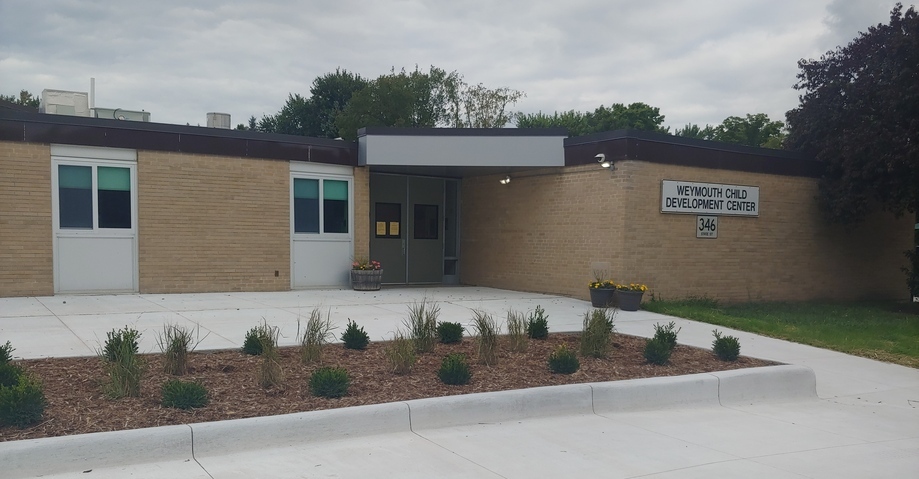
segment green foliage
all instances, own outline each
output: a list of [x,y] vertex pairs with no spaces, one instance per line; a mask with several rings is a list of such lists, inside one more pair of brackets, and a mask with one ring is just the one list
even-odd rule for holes
[[440,343],[447,344],[457,343],[462,340],[464,329],[460,323],[456,322],[439,322],[437,329],[437,333]]
[[412,340],[404,335],[401,331],[397,331],[394,335],[393,339],[384,349],[384,354],[394,374],[400,375],[409,374],[417,359],[415,352],[415,348]]
[[17,384],[24,372],[22,368],[18,365],[10,363],[0,363],[0,387],[11,387]]
[[514,352],[526,352],[528,345],[528,340],[526,332],[527,326],[527,322],[522,313],[510,309],[507,314],[507,325],[509,345],[509,349]]
[[490,366],[498,364],[498,326],[491,315],[482,311],[474,310],[472,324],[476,334],[475,341],[475,346],[478,359],[481,363]]
[[527,336],[532,339],[538,339],[542,340],[547,338],[549,333],[548,318],[541,306],[537,305],[535,311],[529,314],[526,329]]
[[170,325],[164,325],[163,330],[157,337],[157,343],[161,351],[164,355],[163,365],[163,369],[165,373],[173,375],[183,375],[187,372],[189,353],[195,349],[200,340],[193,345],[194,338],[191,330],[179,325],[172,324]]
[[[312,310],[309,318],[305,326],[303,334],[300,339],[301,346],[300,349],[301,360],[304,364],[308,364],[321,361],[322,350],[325,345],[330,342],[333,337],[331,331],[335,329],[332,324],[329,311],[324,320],[318,307]],[[298,321],[298,331],[300,326]]]
[[907,278],[906,284],[911,296],[919,296],[919,248],[915,251],[907,251],[904,253],[907,258],[909,263],[909,267],[903,267],[902,271],[906,274]]
[[35,108],[39,108],[40,104],[40,98],[23,89],[19,93],[18,97],[13,95],[4,95],[0,94],[0,100],[7,101],[19,105]]
[[785,114],[789,127],[788,146],[820,161],[823,173],[819,186],[821,203],[827,218],[840,223],[856,223],[875,210],[880,209],[900,214],[919,210],[919,124],[916,120],[919,91],[916,87],[916,67],[919,63],[919,15],[913,6],[904,11],[900,2],[891,11],[889,23],[869,27],[847,45],[825,53],[819,60],[799,60],[796,89],[801,91],[799,106]]
[[260,344],[260,359],[259,367],[257,371],[257,379],[260,386],[266,389],[275,388],[279,388],[283,385],[284,379],[284,375],[280,363],[280,355],[277,346],[277,341],[279,332],[277,327],[266,327],[265,335],[259,338]]
[[739,339],[732,336],[722,336],[718,329],[714,330],[713,329],[714,339],[712,348],[715,355],[720,359],[724,361],[734,361],[739,357],[740,349]]
[[571,374],[575,372],[579,369],[580,365],[579,361],[575,353],[564,344],[562,344],[555,349],[550,355],[548,359],[548,366],[551,372],[561,374]]
[[0,346],[0,364],[4,364],[9,363],[12,359],[12,352],[16,349],[11,346],[11,344],[8,340],[4,345]]
[[108,377],[108,381],[104,386],[105,391],[111,398],[134,397],[140,396],[140,382],[146,368],[145,362],[138,354],[138,341],[141,335],[138,331],[126,327],[120,331],[116,330],[107,333],[108,338],[100,355],[103,361]]
[[309,387],[312,394],[317,397],[338,398],[346,395],[351,382],[345,368],[323,367],[314,371],[309,380]]
[[708,125],[702,128],[695,124],[688,124],[674,131],[675,136],[717,141],[744,145],[748,146],[781,149],[785,138],[784,125],[781,121],[772,121],[765,113],[748,114],[744,117],[732,116],[725,119],[721,124],[716,126]]
[[161,393],[162,399],[161,403],[163,407],[183,409],[184,410],[195,408],[200,408],[206,406],[209,400],[206,388],[201,383],[169,379],[161,386]]
[[272,330],[263,320],[263,323],[251,329],[246,333],[242,350],[243,353],[249,355],[260,355],[262,352],[262,347],[263,343],[273,341]]
[[572,137],[613,130],[630,129],[663,133],[668,133],[668,128],[662,126],[665,118],[660,112],[659,108],[640,102],[627,105],[615,103],[608,107],[601,105],[592,112],[578,112],[573,110],[549,115],[541,113],[531,114],[517,114],[516,119],[516,127],[521,128],[535,128],[564,127]]
[[349,319],[347,326],[341,337],[345,348],[349,349],[364,350],[368,345],[370,339],[363,327],[360,327],[354,322]]
[[580,351],[582,356],[587,356],[597,358],[604,358],[608,356],[611,345],[611,336],[614,329],[613,323],[616,310],[611,308],[598,308],[588,311],[584,316],[580,341]]
[[672,352],[672,348],[667,339],[656,337],[647,340],[643,353],[644,357],[649,363],[659,365],[664,365],[668,363]]
[[0,386],[0,426],[13,426],[22,428],[41,421],[46,403],[42,385],[39,381],[26,374],[21,374],[16,384],[11,386]]
[[460,353],[451,353],[444,358],[438,372],[438,376],[443,383],[450,385],[463,385],[468,383],[471,377],[471,372],[465,356]]
[[420,354],[433,351],[437,338],[437,319],[440,313],[440,309],[436,302],[429,302],[426,298],[419,302],[413,302],[409,307],[409,317],[403,323],[412,339],[415,348],[415,352]]
[[677,343],[677,336],[681,328],[675,329],[675,322],[672,321],[663,326],[657,322],[654,326],[655,333],[653,339],[661,341],[667,346],[669,350],[673,350]]

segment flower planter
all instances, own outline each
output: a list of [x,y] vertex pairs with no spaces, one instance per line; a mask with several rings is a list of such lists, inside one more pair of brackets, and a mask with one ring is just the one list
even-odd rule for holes
[[589,288],[591,303],[594,308],[604,308],[613,307],[615,304],[615,289],[605,288]]
[[616,290],[616,301],[619,307],[623,311],[637,311],[639,308],[643,294],[643,291]]
[[351,270],[351,285],[354,291],[376,291],[381,289],[381,285],[383,270],[379,269],[380,270]]

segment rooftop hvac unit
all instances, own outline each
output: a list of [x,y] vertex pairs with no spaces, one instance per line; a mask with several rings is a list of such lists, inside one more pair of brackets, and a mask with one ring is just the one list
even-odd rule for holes
[[209,112],[207,115],[207,127],[214,128],[231,129],[231,115],[226,113]]
[[97,118],[113,119],[129,121],[150,122],[150,112],[142,111],[137,111],[121,109],[99,108],[98,107],[93,109],[94,116]]
[[40,112],[51,114],[66,115],[86,117],[90,117],[89,98],[88,92],[81,92],[67,91],[44,89],[41,95]]

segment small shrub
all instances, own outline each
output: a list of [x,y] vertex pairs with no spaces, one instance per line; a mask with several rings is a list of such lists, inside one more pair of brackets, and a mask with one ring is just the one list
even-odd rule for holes
[[12,353],[14,349],[8,340],[4,345],[0,346],[0,364],[4,364],[9,363],[12,359]]
[[409,318],[403,322],[414,345],[416,353],[425,353],[433,350],[437,336],[437,321],[440,311],[439,306],[433,302],[429,303],[425,297],[420,303],[416,302],[409,306]]
[[176,408],[184,410],[203,407],[208,404],[208,394],[206,388],[199,383],[172,379],[166,381],[161,388],[162,401],[161,403],[163,407]]
[[487,366],[497,365],[498,361],[498,326],[490,314],[478,310],[474,310],[472,324],[476,334],[475,341],[475,346],[478,359],[481,363]]
[[529,338],[534,339],[547,339],[549,331],[548,324],[548,318],[541,306],[537,305],[535,311],[528,316],[526,331]]
[[309,387],[311,392],[314,396],[332,398],[338,398],[346,395],[351,382],[345,368],[322,367],[313,372],[309,380]]
[[261,338],[261,359],[257,373],[257,378],[260,386],[267,389],[272,388],[278,388],[282,386],[284,381],[284,377],[280,362],[280,357],[277,346],[278,327],[268,327],[268,335]]
[[273,339],[271,336],[271,329],[263,320],[262,324],[251,329],[246,333],[242,350],[244,354],[256,356],[262,354],[262,344]]
[[384,354],[394,374],[401,375],[410,373],[417,359],[413,342],[410,338],[407,338],[400,330],[394,334],[394,338],[384,349]]
[[365,331],[363,327],[360,327],[354,322],[349,319],[347,326],[341,337],[345,348],[349,349],[362,350],[366,349],[370,340],[369,336]]
[[555,349],[550,355],[548,359],[548,366],[551,372],[562,374],[571,374],[575,372],[579,369],[580,365],[579,361],[575,353],[568,348],[564,343]]
[[675,347],[677,343],[677,336],[681,328],[675,330],[675,322],[671,321],[666,326],[662,326],[658,323],[654,325],[655,335],[654,333],[653,339],[662,341],[672,351]]
[[19,379],[23,374],[23,370],[20,366],[10,363],[0,363],[0,387],[12,387],[19,383]]
[[616,309],[599,308],[593,309],[585,313],[580,341],[580,349],[581,355],[597,358],[604,358],[608,356],[611,345],[611,335],[614,329],[613,323]]
[[106,334],[108,338],[100,354],[109,378],[104,387],[106,394],[113,398],[136,397],[140,396],[140,384],[146,365],[142,358],[137,354],[140,335],[138,331],[126,327],[120,331],[114,330]]
[[13,426],[22,428],[41,421],[46,403],[42,384],[27,374],[22,374],[15,385],[0,387],[0,426]]
[[509,345],[509,349],[514,352],[526,352],[528,345],[528,340],[526,332],[527,322],[522,313],[510,309],[507,314],[507,325]]
[[718,358],[724,361],[735,361],[739,357],[740,349],[739,339],[732,336],[722,336],[719,330],[712,330],[715,338],[713,342],[713,352]]
[[644,357],[649,363],[659,365],[664,365],[668,363],[671,355],[672,349],[667,340],[662,338],[655,337],[647,340],[643,353]]
[[456,322],[440,322],[437,327],[437,334],[440,342],[444,344],[458,343],[462,340],[464,329],[460,323]]
[[201,340],[193,344],[194,339],[191,331],[183,326],[173,324],[169,325],[164,325],[163,330],[157,337],[157,343],[161,351],[164,355],[163,364],[163,369],[165,373],[173,375],[183,375],[187,372],[189,353],[195,349]]
[[465,355],[458,353],[451,353],[444,358],[438,372],[438,376],[443,383],[450,385],[463,385],[468,383],[471,377],[471,373]]
[[305,326],[304,332],[301,338],[301,349],[300,347],[301,360],[304,364],[308,364],[321,361],[322,348],[333,338],[331,331],[335,329],[331,321],[329,310],[324,320],[318,307],[311,311],[310,317]]

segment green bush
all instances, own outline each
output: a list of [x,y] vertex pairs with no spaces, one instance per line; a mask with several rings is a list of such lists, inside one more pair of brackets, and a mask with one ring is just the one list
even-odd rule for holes
[[363,327],[360,327],[354,322],[349,319],[347,326],[341,337],[345,348],[349,349],[364,350],[368,345],[370,340],[369,336],[365,331]]
[[739,357],[740,349],[739,339],[732,336],[722,336],[719,330],[712,330],[715,338],[713,342],[713,353],[720,359],[726,361],[735,361]]
[[440,309],[436,302],[429,303],[425,297],[420,303],[416,302],[409,306],[409,318],[403,322],[414,345],[416,353],[424,353],[432,351],[434,348],[437,336],[437,319],[440,313]]
[[579,361],[575,353],[568,348],[564,343],[555,349],[550,355],[548,359],[548,368],[554,373],[567,374],[571,374],[575,372],[579,369],[580,365]]
[[311,376],[309,380],[309,387],[311,392],[314,396],[332,398],[338,398],[346,395],[351,382],[345,368],[323,367],[316,370]]
[[384,349],[384,354],[394,374],[401,375],[410,373],[417,359],[415,352],[414,345],[411,339],[406,337],[401,331],[397,331],[394,335],[393,339]]
[[546,339],[549,333],[548,322],[548,318],[541,306],[537,305],[535,311],[529,314],[527,322],[526,331],[528,337],[534,339]]
[[659,365],[664,365],[668,363],[672,350],[670,345],[666,339],[656,337],[647,340],[643,353],[644,357],[649,363]]
[[22,374],[15,385],[0,387],[0,426],[13,426],[22,428],[41,421],[46,403],[42,385],[39,381],[26,374]]
[[19,377],[23,375],[23,370],[20,366],[10,363],[0,363],[0,387],[11,387],[19,383]]
[[100,354],[109,378],[108,382],[104,386],[105,391],[111,398],[132,397],[138,397],[140,393],[140,382],[145,369],[145,361],[137,354],[140,335],[138,331],[126,327],[120,331],[114,330],[107,333],[108,339],[105,344],[103,350]]
[[8,340],[4,345],[0,346],[0,364],[4,364],[9,363],[12,359],[12,352],[14,349]]
[[272,329],[263,322],[262,324],[251,329],[246,333],[242,350],[243,353],[249,355],[258,355],[262,354],[262,344],[270,341],[273,345]]
[[496,365],[498,361],[498,326],[491,315],[482,311],[474,310],[472,324],[476,333],[475,344],[477,356],[480,362],[488,366]]
[[136,355],[138,352],[138,341],[140,337],[140,333],[136,330],[126,326],[121,330],[113,330],[107,333],[107,339],[103,348],[102,355],[106,361],[113,362],[117,360],[121,354],[129,354]]
[[199,383],[172,379],[166,381],[161,388],[162,401],[161,403],[163,407],[183,409],[188,409],[204,407],[208,402],[208,394],[206,388]]
[[580,341],[580,351],[582,356],[587,356],[597,358],[604,358],[608,356],[611,345],[611,335],[614,329],[613,322],[615,313],[615,309],[600,308],[593,309],[585,313]]
[[468,383],[471,377],[471,372],[468,364],[465,355],[460,353],[451,353],[444,358],[438,372],[438,376],[443,383],[450,385],[463,385]]
[[440,322],[437,327],[437,334],[440,342],[444,344],[458,343],[463,339],[464,327],[459,322]]
[[[677,343],[677,336],[681,328],[675,330],[675,322],[671,321],[666,326],[661,326],[658,322],[654,326],[655,333],[653,339],[663,342],[672,351],[675,347]],[[660,362],[655,364],[661,364]]]

